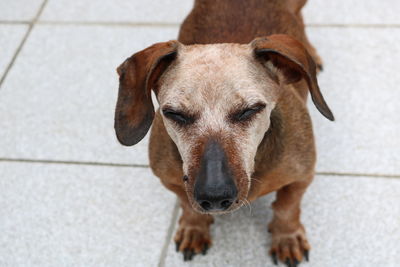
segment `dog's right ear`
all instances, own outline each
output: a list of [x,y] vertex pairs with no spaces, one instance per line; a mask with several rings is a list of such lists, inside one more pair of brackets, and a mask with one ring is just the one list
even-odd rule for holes
[[324,116],[333,122],[334,117],[323,96],[319,88],[316,75],[316,64],[305,48],[302,43],[287,35],[283,34],[275,34],[265,37],[261,37],[257,38],[250,43],[253,49],[255,56],[263,62],[269,62],[271,63],[284,74],[286,83],[293,83],[298,81],[303,78],[307,82],[311,97],[316,107],[320,112]]
[[135,54],[123,62],[117,69],[119,76],[119,90],[117,103],[115,113],[115,119],[114,126],[118,140],[121,144],[129,146],[136,144],[146,135],[152,123],[154,116],[154,108],[151,97],[151,91],[160,77],[170,64],[176,57],[179,44],[177,41],[168,41],[170,42],[157,43]]

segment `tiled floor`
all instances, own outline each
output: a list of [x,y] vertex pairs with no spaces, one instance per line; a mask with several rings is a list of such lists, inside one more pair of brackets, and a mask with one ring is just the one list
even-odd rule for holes
[[[183,263],[181,256],[175,253],[171,240],[179,214],[175,195],[164,189],[148,168],[146,139],[133,148],[122,147],[116,140],[113,128],[113,116],[117,91],[117,78],[115,67],[131,54],[155,42],[176,38],[180,23],[193,5],[190,0],[146,1],[138,0],[100,1],[78,0],[15,0],[0,2],[0,266],[273,266],[267,255],[269,240],[266,226],[272,215],[269,207],[274,196],[270,195],[253,203],[250,211],[244,208],[234,214],[218,217],[212,228],[215,243],[207,256],[197,256],[192,263]],[[321,87],[338,120],[333,123],[326,121],[310,103],[319,153],[316,179],[303,200],[303,218],[313,248],[310,261],[303,266],[400,266],[400,119],[398,63],[400,59],[400,2],[396,0],[377,1],[369,0],[334,1],[310,0],[304,11],[308,35],[324,60],[325,70],[319,77]]]

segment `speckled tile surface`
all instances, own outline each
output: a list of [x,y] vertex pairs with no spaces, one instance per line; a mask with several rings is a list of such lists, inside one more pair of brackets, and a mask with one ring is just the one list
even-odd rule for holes
[[396,0],[373,1],[369,0],[337,0],[333,1],[319,0],[308,0],[304,10],[305,23],[326,25],[330,24],[351,25],[355,24],[368,25],[381,25],[400,24],[400,18],[398,15],[398,11],[400,8],[400,2]]
[[151,1],[135,0],[121,0],[117,1],[107,0],[99,0],[95,1],[87,0],[72,1],[66,0],[49,0],[48,4],[42,16],[41,20],[46,21],[88,21],[124,22],[168,23],[180,23],[190,11],[193,5],[193,1],[189,0],[155,0]]
[[308,28],[310,38],[324,60],[324,70],[319,77],[319,81],[321,89],[337,120],[332,123],[321,116],[313,105],[309,102],[309,106],[313,119],[318,150],[318,171],[329,172],[383,174],[389,174],[396,175],[400,174],[400,115],[400,107],[397,103],[397,99],[400,99],[400,91],[396,89],[400,83],[400,76],[393,73],[397,66],[400,59],[400,29],[387,28],[383,29],[335,28]]
[[0,21],[28,21],[33,20],[40,8],[44,0],[4,0],[0,2]]
[[158,179],[154,177],[148,169],[138,168],[123,168],[95,166],[54,165],[7,163],[0,162],[0,210],[1,214],[0,225],[0,266],[150,266],[157,266],[175,205],[175,196],[163,188]]

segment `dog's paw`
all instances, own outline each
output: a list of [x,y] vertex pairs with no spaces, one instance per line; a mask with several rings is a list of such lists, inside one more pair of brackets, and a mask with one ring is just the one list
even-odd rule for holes
[[279,264],[278,263],[278,259],[284,263],[289,267],[297,267],[304,257],[306,261],[309,261],[309,256],[310,246],[307,240],[303,226],[298,229],[298,230],[291,233],[281,233],[270,228],[270,231],[272,235],[272,243],[270,251],[270,254],[275,265]]
[[209,226],[191,225],[187,225],[181,224],[176,234],[174,239],[176,246],[176,252],[182,252],[184,261],[192,260],[196,254],[201,254],[205,255],[208,249],[211,245],[211,238],[209,234]]

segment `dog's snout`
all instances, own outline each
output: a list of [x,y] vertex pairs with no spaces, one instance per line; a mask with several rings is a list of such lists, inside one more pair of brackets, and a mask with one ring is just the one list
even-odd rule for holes
[[223,211],[228,209],[236,199],[237,195],[237,189],[233,179],[225,153],[221,145],[215,141],[211,141],[206,145],[201,162],[200,169],[196,178],[194,189],[194,196],[199,205],[206,211]]

